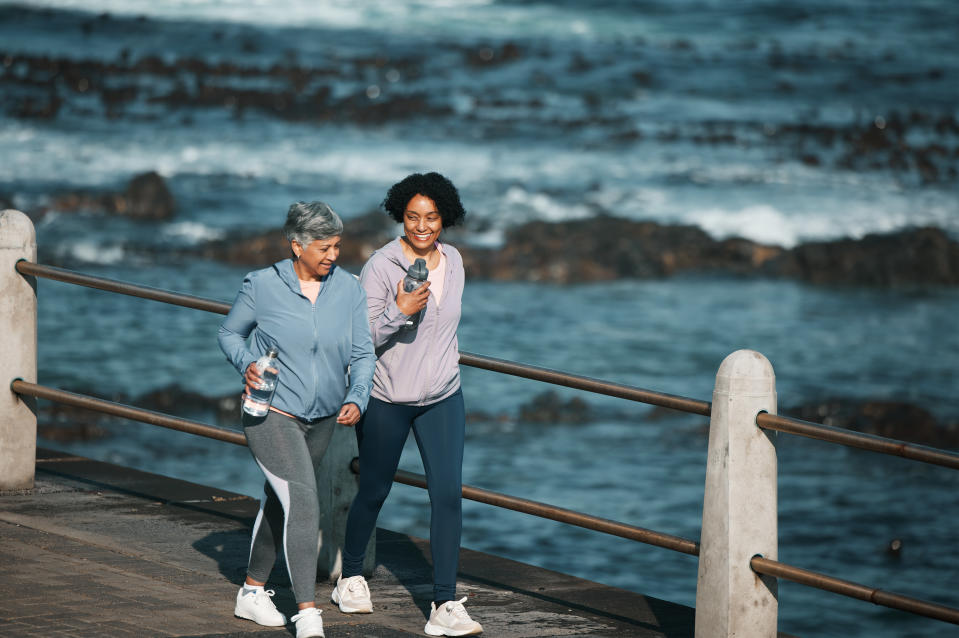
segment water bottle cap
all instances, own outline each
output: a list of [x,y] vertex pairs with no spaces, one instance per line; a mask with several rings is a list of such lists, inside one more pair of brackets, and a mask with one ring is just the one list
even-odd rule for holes
[[416,258],[414,262],[407,271],[407,273],[410,277],[421,280],[425,280],[428,279],[428,269],[426,265],[426,261],[422,258]]
[[278,349],[275,347],[270,347],[267,349],[266,356],[267,356],[271,358],[276,358],[278,355]]

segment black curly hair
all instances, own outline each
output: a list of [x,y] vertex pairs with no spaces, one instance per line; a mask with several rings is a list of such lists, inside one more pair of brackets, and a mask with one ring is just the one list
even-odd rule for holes
[[402,223],[407,204],[417,195],[423,195],[433,200],[441,217],[443,229],[454,226],[462,221],[466,213],[461,202],[456,188],[449,179],[436,172],[430,172],[425,174],[417,173],[411,174],[390,188],[382,205],[392,219],[398,223]]

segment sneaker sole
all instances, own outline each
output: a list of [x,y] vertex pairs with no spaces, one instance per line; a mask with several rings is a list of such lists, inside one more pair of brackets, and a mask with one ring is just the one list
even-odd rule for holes
[[284,626],[288,623],[284,621],[284,622],[280,624],[266,623],[261,622],[250,616],[239,613],[235,611],[234,615],[238,618],[249,620],[261,626],[272,627],[280,627]]
[[476,635],[483,632],[482,627],[465,630],[459,630],[459,631],[448,629],[433,625],[428,622],[424,629],[425,633],[432,636],[452,636],[450,637],[461,636]]
[[372,605],[368,608],[355,608],[344,605],[338,600],[337,590],[335,587],[331,595],[331,601],[338,606],[339,610],[343,613],[350,614],[365,614],[372,613]]

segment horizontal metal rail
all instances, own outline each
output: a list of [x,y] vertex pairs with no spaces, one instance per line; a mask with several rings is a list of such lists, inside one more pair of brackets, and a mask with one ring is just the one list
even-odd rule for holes
[[630,386],[562,372],[546,368],[528,365],[460,351],[460,363],[469,366],[591,392],[678,410],[709,417],[711,410],[711,404],[707,402],[680,396],[661,393]]
[[897,456],[959,470],[959,453],[952,452],[874,435],[851,431],[836,427],[813,423],[793,418],[770,414],[763,412],[756,417],[757,425],[762,428],[816,439],[889,455]]
[[[712,410],[710,403],[689,398],[661,393],[529,365],[469,353],[460,352],[460,362],[465,365],[597,393],[708,416]],[[800,420],[763,413],[757,417],[757,424],[761,427],[887,454],[899,456],[959,470],[959,454]],[[85,274],[51,266],[19,261],[16,267],[21,274],[37,276],[221,314],[229,313],[230,304],[209,299]]]
[[247,445],[244,434],[190,420],[175,417],[162,413],[126,405],[28,382],[16,378],[11,384],[12,391],[18,394],[31,396],[138,421],[150,424],[240,445]]
[[871,602],[877,605],[901,610],[955,624],[959,624],[959,609],[877,589],[786,564],[755,555],[750,562],[751,568],[758,573],[788,580],[801,584],[849,597]]
[[[469,353],[460,352],[460,362],[465,365],[587,391],[665,407],[706,416],[710,415],[710,404],[703,401],[641,389],[635,387],[562,372]],[[94,288],[227,315],[231,304],[157,288],[148,287],[106,278],[98,277],[56,267],[21,261],[15,266],[20,274],[31,275]]]
[[[692,540],[589,515],[539,502],[514,497],[464,484],[462,492],[464,498],[652,545],[695,556],[699,555],[700,545]],[[853,583],[757,556],[752,559],[750,565],[758,573],[784,578],[798,583],[928,617],[959,624],[959,610]],[[32,383],[17,379],[12,382],[11,389],[18,394],[40,398],[227,442],[239,445],[247,445],[245,436],[240,433],[152,411]],[[395,482],[426,489],[425,476],[399,469],[394,478]],[[351,465],[358,472],[358,464],[355,459]]]
[[[699,549],[698,543],[687,539],[588,515],[543,503],[517,498],[464,484],[462,493],[464,498],[621,537],[697,556]],[[11,388],[15,393],[49,400],[77,407],[143,422],[158,426],[241,445],[247,445],[246,437],[241,433],[152,411],[32,383],[17,379],[12,382]],[[422,475],[400,470],[394,477],[394,481],[417,487],[426,488],[426,478]],[[359,470],[355,459],[352,466],[354,471]]]
[[[515,497],[467,485],[462,487],[462,496],[467,499],[580,527],[695,556],[699,556],[699,543],[688,539],[589,515],[540,502]],[[426,476],[402,470],[398,470],[393,478],[395,482],[421,488],[427,488]],[[359,473],[359,464],[357,459],[352,459],[351,468],[355,473]]]
[[[473,367],[706,416],[711,414],[711,403],[499,359],[461,352],[460,363]],[[691,540],[588,515],[542,503],[463,485],[464,498],[625,538],[695,556],[699,555],[700,545]],[[959,625],[959,609],[883,591],[756,556],[749,562],[754,571],[858,599]],[[755,421],[759,427],[959,469],[959,454],[782,416],[760,413]],[[247,445],[243,434],[185,419],[27,382],[17,379],[10,386],[14,392],[88,409],[240,445]],[[230,304],[209,299],[85,274],[50,266],[21,261],[15,267],[21,273],[221,314],[229,313]],[[416,487],[426,488],[426,478],[400,469],[393,480]]]
[[226,315],[230,311],[231,304],[191,295],[90,275],[57,267],[29,262],[21,259],[16,265],[16,270],[20,273],[98,289],[162,302]]
[[[710,417],[711,404],[707,402],[565,373],[558,371],[460,351],[460,364],[478,368],[669,408]],[[797,419],[761,413],[756,419],[759,427],[807,437],[951,468],[959,470],[959,454],[891,439],[851,431]],[[231,304],[200,297],[90,275],[56,267],[21,260],[16,265],[17,271],[25,275],[31,275],[206,311],[221,314],[228,314]]]

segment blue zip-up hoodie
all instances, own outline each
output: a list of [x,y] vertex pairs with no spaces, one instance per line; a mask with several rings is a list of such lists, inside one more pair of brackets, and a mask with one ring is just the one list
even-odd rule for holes
[[438,302],[431,292],[418,327],[411,331],[399,330],[408,317],[396,305],[397,286],[411,264],[403,252],[401,239],[397,238],[373,253],[362,270],[360,279],[368,297],[370,326],[378,358],[371,396],[386,402],[416,406],[435,403],[453,394],[460,386],[458,341],[456,333],[461,316],[461,308],[465,279],[461,255],[452,245],[444,243],[440,246],[446,258],[446,269],[442,301]]
[[[356,278],[335,265],[324,278],[315,304],[302,294],[292,260],[286,259],[266,268],[248,273],[228,315],[219,328],[218,343],[228,359],[241,374],[274,343],[278,349],[279,376],[272,406],[307,421],[336,414],[345,403],[355,403],[362,412],[366,409],[376,360],[369,330],[366,294]],[[253,334],[248,348],[246,341]]]

